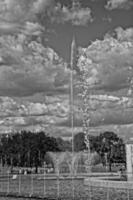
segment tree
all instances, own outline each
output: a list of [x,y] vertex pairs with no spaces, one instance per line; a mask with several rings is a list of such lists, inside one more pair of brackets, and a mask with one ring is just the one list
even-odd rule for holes
[[82,132],[80,132],[74,136],[74,151],[79,152],[77,151],[82,151],[86,149],[86,146],[84,140],[84,133]]
[[27,167],[35,167],[37,173],[38,166],[42,166],[43,164],[45,154],[49,151],[60,151],[58,144],[55,138],[47,135],[43,132],[31,133],[33,132],[27,131],[23,131],[20,133],[16,133],[7,137],[4,136],[1,138],[0,153],[1,158],[3,166],[4,165],[16,166]]
[[68,151],[72,151],[72,142],[68,140],[65,140],[60,137],[59,136],[56,140],[59,148],[61,152],[62,151],[63,152]]
[[[81,132],[77,133],[74,137],[74,150],[78,152],[78,151],[82,151],[87,149],[86,146],[85,142],[84,139],[85,141],[85,136],[83,132]],[[97,137],[95,136],[89,135],[90,146],[90,150],[93,152],[95,152],[97,148],[98,144]]]
[[96,150],[100,155],[102,159],[103,165],[107,165],[106,164],[107,161],[109,165],[109,171],[111,171],[112,163],[121,161],[124,162],[125,162],[125,146],[122,139],[117,136],[118,135],[113,132],[107,132],[109,131],[102,133],[98,136],[97,137],[97,143]]

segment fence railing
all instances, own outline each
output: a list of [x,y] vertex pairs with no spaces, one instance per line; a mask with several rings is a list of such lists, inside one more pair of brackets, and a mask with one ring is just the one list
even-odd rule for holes
[[[18,174],[20,173],[12,174],[7,169],[7,173],[0,174],[0,195],[9,195],[29,197],[33,196],[38,197],[43,197],[57,199],[57,198],[68,199],[72,199],[74,193],[74,199],[77,200],[77,199],[92,200],[98,199],[100,200],[104,199],[109,200],[117,199],[126,200],[133,200],[133,182],[123,181],[119,180],[119,173],[90,173],[88,174],[80,173],[75,176],[65,173],[57,173],[59,174],[52,173],[32,174]],[[111,177],[112,177],[117,180],[111,180]]]

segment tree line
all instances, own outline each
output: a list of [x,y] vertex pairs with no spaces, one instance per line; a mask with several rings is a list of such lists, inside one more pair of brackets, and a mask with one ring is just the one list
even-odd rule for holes
[[37,172],[38,167],[43,165],[44,159],[44,157],[47,151],[60,151],[57,142],[55,138],[48,135],[43,132],[39,132],[35,133],[28,131],[22,131],[21,133],[17,133],[7,136],[2,136],[1,140],[0,149],[1,162],[3,166],[6,165],[10,166],[29,167],[35,167]]
[[[109,131],[99,134],[101,135],[95,136],[90,135],[89,138],[90,144],[90,148],[91,152],[93,152],[95,151],[100,155],[101,159],[102,162],[104,166],[108,163],[109,167],[109,171],[111,171],[112,164],[115,163],[123,163],[126,167],[126,153],[125,146],[124,142],[122,138],[118,137],[118,135],[113,132],[107,132]],[[81,133],[76,134],[74,138],[74,150],[77,151],[81,151],[86,149],[86,146],[84,142],[84,133],[81,132]]]
[[[0,156],[1,162],[3,166],[8,165],[8,166],[31,167],[35,167],[37,173],[38,166],[39,167],[43,166],[46,152],[52,151],[53,152],[72,151],[72,140],[68,141],[63,140],[61,137],[56,138],[49,135],[42,131],[40,132],[35,133],[30,131],[21,131],[20,133],[16,133],[4,136],[4,134],[1,138],[0,143]],[[90,146],[91,152],[97,152],[100,156],[102,162],[105,166],[108,161],[110,170],[111,170],[111,167],[112,163],[117,162],[125,163],[125,145],[122,139],[118,137],[115,133],[111,132],[104,132],[97,136],[89,136]],[[80,132],[74,136],[74,150],[75,152],[88,150],[86,148],[86,146],[84,140],[84,133]]]

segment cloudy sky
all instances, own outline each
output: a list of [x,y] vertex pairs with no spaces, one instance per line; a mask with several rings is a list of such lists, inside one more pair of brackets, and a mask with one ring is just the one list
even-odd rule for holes
[[[85,67],[87,71],[87,76],[86,80],[89,88],[88,103],[90,118],[90,132],[94,134],[101,131],[109,130],[113,130],[126,138],[133,135],[133,97],[132,92],[133,60],[133,0],[76,0],[72,2],[72,0],[0,0],[0,132],[3,133],[13,130],[31,129],[34,130],[45,130],[53,135],[67,137],[71,135],[69,106],[70,96],[69,97],[70,73],[69,67],[70,59],[70,51],[73,34],[76,39],[76,43],[79,50],[79,55],[78,64],[79,68]],[[78,89],[79,77],[78,72],[74,73],[74,130],[77,132],[82,129],[82,117],[81,108],[82,102],[78,95],[79,91]]]

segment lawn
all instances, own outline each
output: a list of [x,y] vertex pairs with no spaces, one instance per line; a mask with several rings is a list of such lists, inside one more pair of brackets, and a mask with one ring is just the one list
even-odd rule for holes
[[[38,180],[37,176],[33,178],[32,177],[31,175],[24,175],[14,180],[10,178],[8,179],[1,179],[0,184],[0,192],[4,192],[6,193],[7,191],[13,194],[17,194],[20,192],[21,196],[23,194],[27,196],[33,195],[34,196],[52,198],[52,199],[60,197],[58,198],[62,200],[68,199],[72,199],[74,193],[74,196],[75,200],[105,200],[103,199],[112,200],[132,200],[133,198],[133,190],[121,189],[122,190],[115,188],[116,189],[106,188],[93,187],[85,186],[84,184],[84,180],[82,179],[76,179],[72,181],[72,179],[56,180],[57,179],[43,180],[44,179]],[[0,200],[16,200],[15,197],[11,198],[7,197],[0,197]],[[21,177],[21,185],[19,181]],[[24,200],[22,197],[20,200]]]

